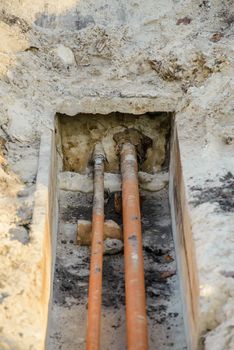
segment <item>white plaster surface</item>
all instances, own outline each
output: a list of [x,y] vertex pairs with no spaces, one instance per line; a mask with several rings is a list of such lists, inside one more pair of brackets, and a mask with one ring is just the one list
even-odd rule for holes
[[[93,178],[92,174],[85,175],[67,171],[59,173],[58,177],[59,181],[59,185],[60,189],[64,190],[75,191],[79,191],[84,193],[88,193],[93,192]],[[167,185],[168,181],[168,173],[149,174],[141,171],[138,174],[139,184],[141,189],[151,191],[158,191],[162,189]],[[104,187],[106,191],[113,192],[121,191],[121,175],[112,173],[104,173]]]

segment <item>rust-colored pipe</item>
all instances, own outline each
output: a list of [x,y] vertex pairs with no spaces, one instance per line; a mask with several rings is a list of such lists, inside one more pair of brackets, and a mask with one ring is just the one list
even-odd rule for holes
[[144,279],[144,269],[142,245],[141,220],[139,199],[138,176],[138,169],[136,152],[135,147],[130,143],[126,143],[122,145],[121,154],[122,191],[123,215],[124,245],[125,273],[126,314],[127,330],[127,346],[128,350],[148,350],[147,322]]
[[90,273],[89,284],[88,307],[87,335],[86,340],[86,350],[99,350],[100,346],[101,311],[102,295],[102,276],[103,254],[103,241],[104,219],[104,167],[105,155],[101,144],[97,144],[95,147],[93,156],[94,164],[94,196],[93,203],[92,226],[92,241],[91,254]]

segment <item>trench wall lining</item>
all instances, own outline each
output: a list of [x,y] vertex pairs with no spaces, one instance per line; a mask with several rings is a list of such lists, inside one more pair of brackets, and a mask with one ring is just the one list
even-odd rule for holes
[[193,239],[186,192],[183,175],[183,170],[181,161],[179,144],[177,132],[175,124],[172,136],[170,168],[169,196],[172,220],[172,226],[177,262],[177,267],[179,275],[183,313],[185,329],[185,335],[187,340],[188,350],[196,350],[198,346],[199,338],[198,324],[199,312],[199,290],[198,275],[195,254],[195,247]]
[[38,350],[45,350],[46,348],[49,313],[52,293],[53,275],[55,254],[52,253],[55,248],[57,229],[57,214],[58,210],[56,189],[57,187],[56,160],[54,135],[53,131],[46,128],[41,137],[37,177],[36,184],[35,199],[32,224],[30,235],[31,242],[35,249],[35,254],[37,254],[37,269],[36,286],[39,297],[37,302],[39,303],[38,307],[40,311],[40,315],[38,317],[40,318],[39,325],[40,329],[35,330],[39,341],[38,346]]

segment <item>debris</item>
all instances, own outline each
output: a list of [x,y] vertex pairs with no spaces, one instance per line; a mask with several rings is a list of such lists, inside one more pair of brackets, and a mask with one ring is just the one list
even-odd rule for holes
[[210,41],[214,42],[218,42],[219,41],[223,38],[223,34],[219,32],[214,33],[210,38]]
[[106,40],[104,39],[99,41],[96,43],[96,48],[99,53],[101,53],[104,48],[105,48],[106,44]]
[[25,51],[38,52],[39,51],[39,47],[33,46],[29,46],[28,49],[27,47]]
[[56,49],[56,52],[61,61],[66,65],[73,65],[75,62],[75,58],[73,53],[71,49],[63,45],[59,45]]
[[178,63],[178,59],[173,57],[172,58],[166,61],[156,60],[158,59],[148,60],[148,61],[152,69],[156,71],[162,79],[168,81],[172,81],[181,80],[182,78],[182,73],[183,73],[185,69]]
[[[80,245],[91,245],[92,233],[92,226],[91,221],[85,220],[78,220],[77,229],[77,243]],[[120,240],[122,240],[122,231],[120,227],[117,223],[112,220],[106,220],[104,223],[104,241],[108,238]]]
[[107,238],[104,242],[104,254],[108,255],[112,255],[120,253],[123,249],[123,242],[121,240],[117,239]]
[[121,214],[122,210],[122,200],[121,193],[117,192],[115,192],[114,195],[114,205],[115,211],[117,214]]
[[187,17],[184,17],[180,19],[178,19],[176,24],[178,25],[182,24],[187,25],[191,23],[192,19],[186,16]]
[[27,244],[29,241],[29,233],[27,229],[25,227],[21,226],[19,227],[18,227],[10,229],[10,233],[12,236],[10,237],[14,240],[17,240],[23,244]]
[[173,261],[174,261],[173,257],[168,254],[164,256],[164,258],[165,262],[169,263]]
[[162,272],[160,276],[162,279],[166,279],[171,277],[176,274],[176,271],[174,270],[171,271],[170,270]]

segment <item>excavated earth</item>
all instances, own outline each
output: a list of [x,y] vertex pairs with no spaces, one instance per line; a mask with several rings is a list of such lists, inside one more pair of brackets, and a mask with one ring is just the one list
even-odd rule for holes
[[[233,0],[220,1],[184,0],[147,0],[143,3],[138,0],[122,1],[114,0],[110,3],[103,0],[70,0],[59,2],[54,0],[20,1],[2,0],[0,6],[0,211],[0,350],[41,350],[41,303],[40,294],[42,271],[38,263],[41,243],[32,233],[31,227],[39,153],[40,138],[49,130],[55,130],[55,113],[72,116],[82,113],[107,114],[118,111],[140,115],[149,112],[170,112],[174,113],[182,166],[182,170],[191,226],[198,281],[198,328],[201,350],[230,350],[234,348],[234,332],[233,225],[234,128],[233,63],[233,27],[234,19]],[[73,244],[62,244],[63,250]]]

